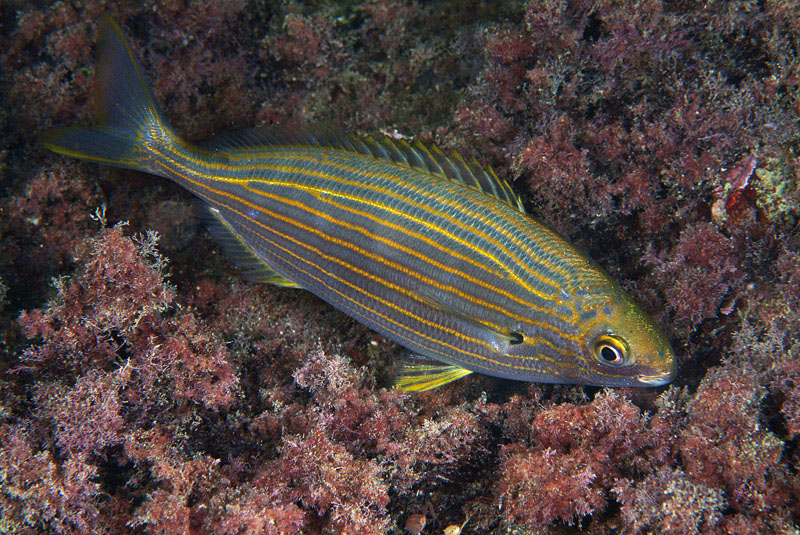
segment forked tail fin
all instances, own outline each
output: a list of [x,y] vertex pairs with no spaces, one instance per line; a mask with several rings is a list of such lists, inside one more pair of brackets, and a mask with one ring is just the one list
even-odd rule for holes
[[54,152],[81,159],[163,175],[163,171],[155,165],[152,148],[172,143],[177,138],[166,121],[144,79],[121,29],[108,15],[103,15],[98,24],[97,59],[95,78],[95,102],[98,123],[94,126],[57,128],[49,130],[40,137],[40,144]]

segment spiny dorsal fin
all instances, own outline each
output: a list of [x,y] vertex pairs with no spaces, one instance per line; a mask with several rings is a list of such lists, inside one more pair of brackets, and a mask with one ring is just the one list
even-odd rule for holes
[[241,237],[223,216],[218,209],[211,207],[204,202],[198,200],[195,205],[204,225],[217,243],[221,246],[226,257],[237,266],[243,270],[243,274],[248,281],[266,283],[280,286],[300,288],[298,284],[276,273],[252,253],[243,242]]
[[396,139],[385,136],[374,137],[369,135],[362,136],[352,133],[345,133],[332,128],[320,127],[313,130],[290,131],[272,127],[262,127],[231,132],[216,136],[202,145],[209,151],[230,150],[246,150],[266,146],[292,145],[325,147],[367,155],[402,165],[459,183],[493,197],[525,213],[521,200],[506,181],[498,177],[490,167],[483,167],[474,159],[467,163],[456,151],[446,155],[438,146],[415,140],[411,143],[403,139]]

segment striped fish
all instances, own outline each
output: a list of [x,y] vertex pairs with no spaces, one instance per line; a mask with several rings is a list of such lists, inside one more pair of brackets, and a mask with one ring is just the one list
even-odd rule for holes
[[439,386],[474,372],[515,380],[607,386],[658,386],[674,379],[677,361],[667,339],[630,297],[593,261],[524,213],[523,205],[508,184],[488,169],[425,144],[320,130],[294,134],[262,128],[223,135],[198,146],[182,140],[169,126],[147,85],[119,26],[106,16],[99,22],[96,84],[97,126],[52,129],[40,138],[44,147],[61,154],[170,178],[196,195],[209,228],[226,252],[253,280],[304,288],[413,353],[397,383],[402,390],[421,391]]

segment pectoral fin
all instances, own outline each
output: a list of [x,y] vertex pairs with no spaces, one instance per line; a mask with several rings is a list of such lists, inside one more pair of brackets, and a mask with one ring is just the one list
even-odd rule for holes
[[444,302],[425,292],[422,292],[419,297],[424,302],[431,306],[439,309],[459,318],[465,322],[485,331],[495,338],[500,339],[509,344],[514,345],[522,343],[524,339],[522,334],[517,332],[512,331],[506,327],[502,327],[484,322]]

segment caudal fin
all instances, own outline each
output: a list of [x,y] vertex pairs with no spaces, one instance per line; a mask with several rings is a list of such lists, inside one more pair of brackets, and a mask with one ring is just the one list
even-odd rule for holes
[[40,144],[54,152],[81,159],[158,174],[164,174],[155,164],[148,146],[155,146],[171,142],[174,136],[145,81],[120,26],[105,14],[98,24],[97,59],[95,78],[95,101],[98,123],[90,127],[75,127],[57,128],[49,130],[40,137]]

